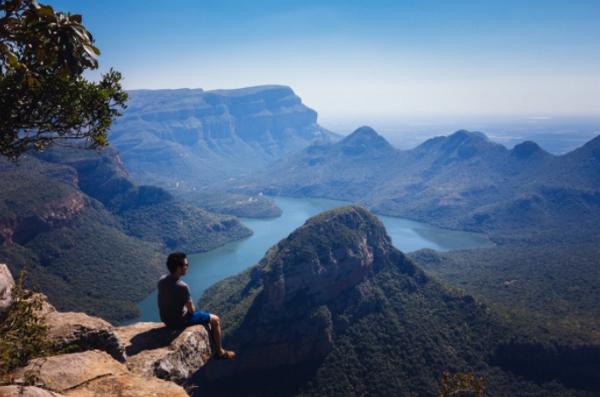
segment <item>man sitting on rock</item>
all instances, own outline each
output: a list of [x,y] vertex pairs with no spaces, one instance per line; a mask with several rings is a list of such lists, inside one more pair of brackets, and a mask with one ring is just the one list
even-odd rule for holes
[[162,277],[158,283],[158,303],[161,321],[171,328],[183,328],[192,325],[200,324],[205,325],[210,324],[211,333],[216,346],[215,358],[220,359],[231,359],[235,357],[235,352],[223,349],[221,342],[221,329],[219,316],[200,310],[196,311],[193,303],[188,285],[180,279],[187,271],[189,265],[188,260],[185,254],[180,252],[176,252],[169,255],[167,261],[167,267],[170,273]]

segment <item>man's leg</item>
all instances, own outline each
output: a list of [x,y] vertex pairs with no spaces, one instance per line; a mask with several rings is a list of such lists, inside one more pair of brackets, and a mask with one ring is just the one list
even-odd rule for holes
[[216,352],[216,356],[220,358],[232,358],[236,356],[234,352],[223,349],[222,344],[222,333],[221,328],[220,321],[219,317],[213,314],[210,314],[210,322],[212,333],[213,338],[215,342]]

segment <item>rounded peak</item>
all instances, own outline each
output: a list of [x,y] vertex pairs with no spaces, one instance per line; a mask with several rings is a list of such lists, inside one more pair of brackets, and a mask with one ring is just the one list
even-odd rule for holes
[[359,283],[371,274],[387,264],[392,263],[392,257],[397,259],[403,256],[393,248],[382,223],[367,210],[358,206],[352,205],[327,211],[313,217],[270,250],[261,262],[260,266],[268,306],[274,307],[293,302],[299,294],[312,296],[314,302],[323,302],[333,298],[349,288]]
[[448,136],[448,139],[453,140],[460,140],[475,139],[479,140],[483,139],[484,140],[488,140],[487,136],[483,133],[478,131],[470,131],[463,129],[461,129]]
[[376,137],[380,136],[372,127],[368,126],[365,125],[358,128],[350,135],[365,136],[371,136]]
[[590,140],[586,143],[585,143],[583,147],[592,148],[600,148],[600,135],[598,135]]
[[458,157],[463,158],[469,158],[474,156],[483,151],[495,150],[501,150],[506,151],[505,147],[497,143],[491,142],[484,133],[476,131],[470,131],[461,129],[448,136],[440,136],[429,139],[416,148],[417,151],[431,151],[440,152],[447,156],[452,154],[458,151]]
[[538,144],[532,141],[525,141],[521,143],[516,145],[515,145],[511,151],[511,155],[518,158],[523,159],[528,158],[534,155],[539,154],[543,155],[547,154]]
[[372,128],[368,126],[362,126],[346,137],[339,143],[345,147],[358,148],[353,150],[348,154],[362,154],[367,149],[374,149],[377,151],[393,151],[394,149],[385,138],[380,135]]
[[366,209],[357,205],[348,205],[346,206],[340,207],[323,212],[308,219],[305,223],[305,225],[313,225],[326,222],[338,222],[347,223],[350,219],[353,225],[361,224],[379,227],[383,228],[384,226],[378,218]]

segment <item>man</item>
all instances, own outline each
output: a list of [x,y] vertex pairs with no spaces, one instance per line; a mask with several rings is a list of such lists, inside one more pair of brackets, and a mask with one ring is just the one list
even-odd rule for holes
[[174,328],[183,328],[187,326],[198,324],[206,325],[210,324],[211,333],[216,346],[215,358],[220,359],[231,359],[235,357],[235,352],[223,349],[221,342],[221,329],[219,316],[200,310],[196,311],[193,303],[188,285],[179,279],[186,274],[189,265],[188,260],[185,254],[180,252],[170,253],[167,259],[167,267],[170,273],[162,277],[158,283],[158,303],[161,320],[169,327]]

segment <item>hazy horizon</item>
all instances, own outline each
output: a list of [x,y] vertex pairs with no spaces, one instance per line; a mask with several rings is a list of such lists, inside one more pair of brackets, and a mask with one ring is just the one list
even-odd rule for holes
[[306,0],[246,2],[242,1],[215,1],[143,2],[46,0],[58,10],[82,14],[84,23],[93,34],[102,53],[99,73],[113,68],[123,72],[125,89],[189,88],[222,89],[268,84],[290,85],[307,105],[319,111],[323,120],[335,120],[350,115],[372,118],[387,118],[399,116],[498,115],[524,114],[528,117],[562,115],[600,115],[597,104],[600,93],[600,23],[600,3],[585,1],[515,1],[492,2],[427,0],[421,1],[322,1]]
[[373,128],[394,146],[399,149],[412,149],[427,139],[437,136],[447,136],[460,129],[483,132],[490,140],[502,144],[510,149],[515,145],[527,141],[533,141],[540,145],[543,149],[553,154],[560,155],[574,150],[596,137],[600,135],[600,116],[592,115],[585,115],[565,116],[567,115],[529,117],[525,115],[516,114],[497,116],[475,115],[436,116],[410,116],[382,118],[370,117],[358,117],[353,115],[343,118],[324,119],[319,116],[318,121],[321,126],[341,135],[346,135],[363,125],[367,125]]

